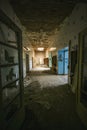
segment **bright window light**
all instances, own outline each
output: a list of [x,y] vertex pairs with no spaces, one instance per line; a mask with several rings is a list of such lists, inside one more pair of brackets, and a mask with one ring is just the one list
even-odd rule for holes
[[56,50],[56,47],[52,47],[51,49],[50,47],[50,51],[52,51]]
[[39,51],[44,51],[44,48],[42,47],[36,49]]

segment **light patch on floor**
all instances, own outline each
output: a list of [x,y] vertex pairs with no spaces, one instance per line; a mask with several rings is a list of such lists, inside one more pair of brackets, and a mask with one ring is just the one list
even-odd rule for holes
[[46,75],[45,76],[39,75],[41,76],[32,76],[32,80],[34,81],[38,81],[40,83],[41,87],[41,88],[52,87],[58,87],[60,85],[67,84],[68,82],[68,76],[66,75],[62,76],[56,75],[48,75],[50,76]]
[[42,68],[42,66],[38,66],[36,67],[31,69],[31,71],[41,71],[50,70],[50,68],[48,67],[43,66]]

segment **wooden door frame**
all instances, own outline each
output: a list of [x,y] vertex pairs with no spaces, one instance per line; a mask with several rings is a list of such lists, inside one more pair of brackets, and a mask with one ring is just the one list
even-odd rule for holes
[[77,99],[76,105],[77,107],[77,112],[82,121],[87,128],[87,107],[86,107],[82,104],[80,100],[81,96],[81,92],[82,78],[82,72],[81,74],[82,70],[82,52],[83,44],[81,43],[85,42],[83,40],[84,35],[87,35],[87,27],[86,29],[79,33],[79,42],[78,55],[78,73],[77,77],[78,75],[77,89],[77,97],[76,95]]

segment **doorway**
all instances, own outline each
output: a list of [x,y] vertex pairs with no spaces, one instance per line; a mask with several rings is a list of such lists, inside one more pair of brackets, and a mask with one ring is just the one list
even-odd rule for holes
[[75,68],[77,63],[77,47],[76,49],[70,52],[70,58],[71,56],[70,60],[71,64],[70,62],[70,84],[74,83],[73,82],[73,77],[75,72]]
[[52,54],[53,53],[49,52],[49,67],[52,68]]
[[29,73],[29,56],[30,55],[26,54],[26,73]]
[[68,47],[67,47],[63,49],[58,51],[58,74],[68,74]]

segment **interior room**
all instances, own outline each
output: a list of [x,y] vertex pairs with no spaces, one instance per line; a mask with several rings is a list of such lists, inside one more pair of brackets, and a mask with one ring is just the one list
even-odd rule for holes
[[3,130],[65,130],[69,129],[73,130],[87,130],[87,1],[85,0],[21,0],[0,0],[0,129]]

